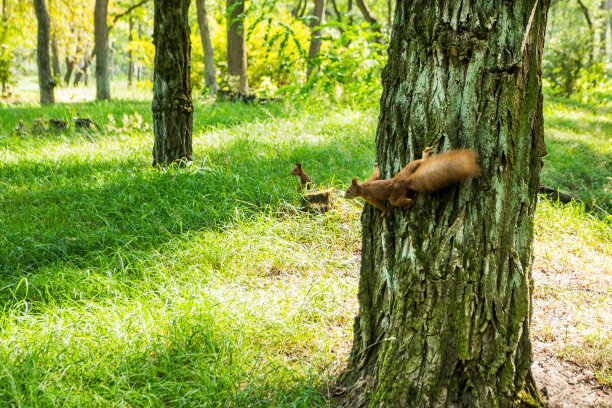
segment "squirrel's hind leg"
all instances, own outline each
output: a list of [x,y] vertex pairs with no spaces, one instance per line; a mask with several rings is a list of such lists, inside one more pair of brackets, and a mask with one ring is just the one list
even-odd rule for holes
[[386,213],[386,209],[382,204],[382,203],[377,201],[373,201],[367,200],[368,202],[374,206],[382,211],[381,217],[384,217]]
[[410,198],[405,197],[405,194],[402,194],[398,192],[395,192],[397,193],[391,195],[389,199],[390,203],[395,206],[400,207],[404,209],[408,209],[412,206],[413,202],[414,201]]

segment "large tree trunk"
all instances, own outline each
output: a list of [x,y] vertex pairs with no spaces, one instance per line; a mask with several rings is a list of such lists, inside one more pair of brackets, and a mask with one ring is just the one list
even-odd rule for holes
[[246,42],[246,34],[244,24],[244,0],[227,0],[226,4],[228,21],[227,26],[227,45],[228,67],[228,74],[239,78],[238,92],[243,95],[248,95],[248,89],[247,63]]
[[51,71],[51,66],[49,54],[50,21],[45,0],[34,0],[33,2],[36,15],[38,22],[37,53],[38,76],[40,95],[40,103],[44,105],[54,104],[54,91],[55,83]]
[[108,100],[111,98],[110,89],[109,51],[108,31],[107,18],[108,0],[96,0],[94,12],[94,33],[95,49],[94,53],[96,57],[96,96],[97,100]]
[[306,78],[309,79],[313,72],[314,66],[312,62],[318,55],[320,52],[322,40],[321,39],[321,28],[314,29],[324,23],[325,16],[326,0],[315,0],[315,4],[312,18],[310,23],[311,31],[311,39],[308,58]]
[[154,0],[154,30],[153,37],[155,48],[152,113],[153,111],[154,131],[153,166],[176,163],[184,164],[186,160],[192,160],[192,135],[193,107],[191,93],[191,54],[190,31],[188,19],[188,11],[191,0]]
[[362,260],[359,294],[360,310],[354,324],[354,342],[348,367],[340,379],[346,407],[426,407],[507,407],[540,402],[530,371],[532,360],[530,330],[532,281],[530,268],[533,224],[544,145],[540,69],[549,0],[485,3],[468,0],[445,2],[397,2],[387,67],[382,74],[383,90],[376,141],[378,161],[382,178],[390,178],[429,145],[437,152],[457,148],[473,148],[481,154],[482,176],[431,194],[416,194],[413,206],[408,211],[388,204],[385,219],[372,205],[366,205],[362,217],[363,231]]
[[210,38],[208,19],[207,13],[205,5],[205,0],[196,0],[197,14],[201,40],[202,42],[204,57],[204,76],[205,86],[209,91],[210,94],[216,94],[218,89],[215,70],[214,59],[214,52]]

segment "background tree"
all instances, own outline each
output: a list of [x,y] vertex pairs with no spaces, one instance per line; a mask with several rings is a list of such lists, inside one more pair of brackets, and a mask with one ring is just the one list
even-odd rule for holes
[[378,210],[367,204],[363,214],[362,262],[359,292],[360,310],[354,326],[354,341],[350,362],[340,382],[346,387],[346,407],[462,406],[507,407],[539,400],[530,372],[532,357],[530,339],[531,293],[531,247],[541,159],[544,153],[541,82],[539,75],[548,2],[499,3],[492,7],[473,0],[466,2],[397,2],[388,63],[384,71],[379,123],[376,138],[377,158],[383,179],[392,176],[430,144],[436,152],[461,147],[472,147],[481,154],[482,177],[430,195],[418,195],[409,211],[388,205],[385,219]]
[[216,94],[218,88],[214,60],[214,51],[211,43],[208,20],[208,16],[205,3],[205,0],[196,0],[197,16],[204,56],[204,80],[205,88],[207,88],[211,94]]
[[153,165],[167,165],[177,162],[182,164],[186,160],[192,160],[192,135],[193,107],[191,95],[191,53],[190,30],[188,20],[188,11],[191,0],[154,0],[154,29],[153,38],[155,49],[152,113],[153,113],[154,131]]
[[315,66],[313,62],[315,58],[320,54],[322,39],[321,40],[322,30],[318,27],[324,23],[325,16],[326,0],[315,0],[315,4],[313,12],[313,15],[310,20],[310,26],[312,31],[309,51],[308,56],[308,60],[306,78],[309,79]]
[[248,95],[248,89],[247,60],[246,37],[244,11],[244,0],[227,0],[226,6],[227,18],[227,51],[228,73],[230,76],[239,77],[238,92],[243,95]]
[[108,7],[108,0],[96,0],[94,12],[94,41],[95,45],[94,52],[96,59],[96,96],[97,100],[108,100],[111,98],[110,85],[109,55],[109,41],[107,17]]
[[38,78],[40,94],[40,101],[42,105],[54,104],[54,91],[55,83],[51,71],[51,66],[49,54],[50,26],[50,20],[45,0],[34,0],[33,2],[36,16],[38,23],[37,53]]

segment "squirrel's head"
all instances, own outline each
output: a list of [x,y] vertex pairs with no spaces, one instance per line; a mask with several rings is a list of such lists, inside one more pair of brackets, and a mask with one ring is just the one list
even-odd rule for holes
[[295,176],[296,175],[300,174],[300,173],[302,170],[301,164],[298,161],[295,166],[290,172],[290,174]]
[[346,191],[344,196],[346,199],[350,199],[358,197],[361,195],[361,186],[357,179],[353,177],[351,185],[349,187]]

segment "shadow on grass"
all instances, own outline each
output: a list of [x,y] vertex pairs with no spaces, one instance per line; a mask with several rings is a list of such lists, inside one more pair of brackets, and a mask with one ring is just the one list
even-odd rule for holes
[[541,173],[541,181],[542,185],[569,191],[578,195],[585,204],[587,210],[592,210],[595,205],[601,208],[608,213],[612,213],[612,193],[610,189],[612,182],[609,177],[612,172],[612,154],[602,153],[594,149],[586,143],[573,139],[571,140],[547,140],[547,147],[548,154],[543,158],[544,164]]
[[4,406],[89,406],[94,400],[103,405],[111,405],[119,400],[130,406],[152,406],[156,407],[175,406],[282,406],[303,407],[326,406],[325,398],[319,390],[323,381],[319,376],[299,374],[283,366],[269,364],[262,367],[255,363],[255,359],[261,361],[262,357],[248,347],[239,347],[218,328],[215,321],[218,316],[207,313],[182,314],[166,316],[145,334],[137,332],[125,338],[121,337],[115,340],[105,336],[93,344],[88,336],[95,333],[79,332],[75,338],[65,339],[54,327],[40,339],[33,339],[10,355],[4,355],[0,363],[3,374],[0,378],[0,402]]
[[[16,104],[3,108],[2,120],[0,120],[0,135],[13,135],[16,128],[22,120],[27,131],[30,132],[34,123],[37,118],[65,120],[73,127],[73,117],[85,117],[90,118],[103,129],[110,123],[109,115],[117,125],[121,127],[124,115],[132,116],[136,113],[141,116],[144,123],[149,123],[152,134],[151,102],[124,100],[126,101],[96,102],[60,103],[46,107]],[[195,100],[194,105],[194,112],[193,123],[194,133],[216,127],[230,127],[250,122],[272,118],[285,118],[294,114],[279,104],[262,105],[226,102],[212,103]],[[62,136],[70,138],[81,133],[71,130],[61,133]],[[104,133],[90,132],[91,136],[103,137]],[[49,137],[60,133],[50,131]]]
[[[262,213],[275,212],[281,203],[297,201],[294,179],[288,174],[295,161],[302,161],[318,185],[336,185],[347,183],[354,174],[351,169],[362,168],[361,179],[369,174],[373,160],[373,141],[349,134],[343,137],[330,138],[315,144],[297,142],[280,146],[244,138],[235,140],[222,149],[210,149],[201,153],[203,157],[186,169],[171,168],[165,171],[153,169],[136,160],[65,163],[53,167],[32,161],[0,166],[0,175],[4,183],[13,187],[12,191],[3,195],[0,210],[3,220],[0,230],[0,288],[14,288],[20,280],[41,268],[65,265],[77,269],[120,269],[122,260],[113,256],[119,251],[130,253],[154,252],[167,242],[189,232],[219,231],[232,225],[238,217],[241,221]],[[11,297],[7,289],[0,297],[9,302]],[[27,188],[21,186],[29,181],[38,183]]]

